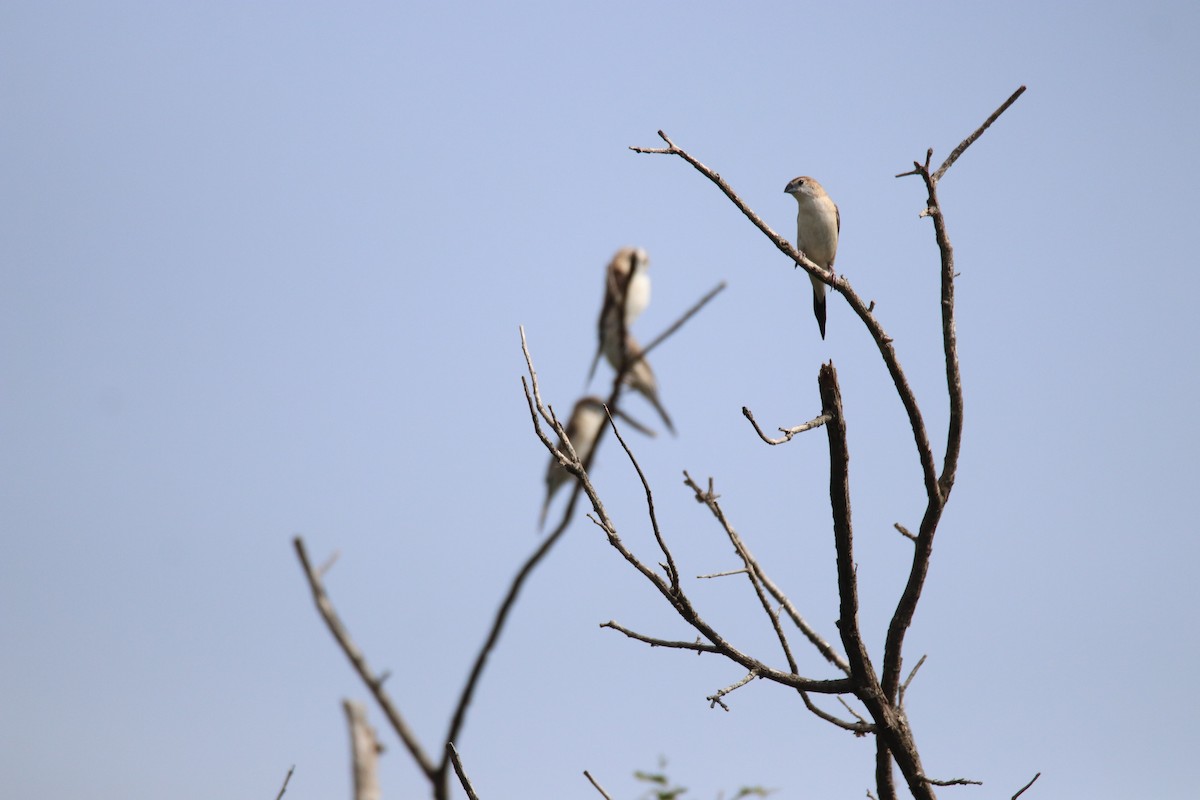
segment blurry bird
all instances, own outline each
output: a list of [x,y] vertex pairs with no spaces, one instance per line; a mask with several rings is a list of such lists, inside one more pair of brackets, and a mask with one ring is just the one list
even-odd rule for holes
[[[793,196],[798,203],[796,248],[820,267],[831,270],[835,260],[840,230],[840,212],[821,184],[813,177],[801,176],[789,181],[784,192]],[[826,285],[817,278],[810,275],[813,287],[813,309],[818,322],[822,338],[825,339],[826,319]]]
[[[566,426],[565,431],[581,463],[586,463],[592,451],[599,433],[608,418],[602,400],[594,396],[587,396],[577,401]],[[546,494],[539,521],[539,528],[543,527],[551,500],[557,492],[572,476],[552,454],[545,476]],[[560,438],[559,449],[562,450],[564,446]]]
[[[620,336],[648,306],[651,294],[651,286],[648,274],[649,259],[646,251],[641,248],[624,247],[618,250],[608,265],[606,272],[604,299],[598,323],[598,344],[596,353],[588,373],[588,383],[592,379],[601,354],[604,350],[606,341],[610,339],[620,340]],[[622,326],[622,309],[625,322]]]
[[643,350],[631,334],[626,334],[624,349],[616,346],[617,337],[610,337],[605,341],[604,354],[614,369],[620,371],[628,358],[630,365],[623,378],[623,382],[636,392],[644,396],[656,410],[671,433],[675,433],[672,421],[660,401],[656,379],[647,359],[641,356]]

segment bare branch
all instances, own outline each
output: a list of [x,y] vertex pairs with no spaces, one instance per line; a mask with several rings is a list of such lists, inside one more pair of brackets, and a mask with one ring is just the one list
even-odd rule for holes
[[[875,726],[863,720],[851,709],[851,713],[863,721],[857,723],[845,721],[825,711],[814,704],[806,692],[799,693],[807,709],[817,717],[838,727],[851,732],[858,736],[862,736],[876,731]],[[838,699],[846,705],[839,694]]]
[[924,777],[923,780],[927,783],[936,786],[976,785],[983,785],[981,781],[962,778],[958,778],[945,780],[940,780]]
[[918,671],[925,662],[927,656],[923,654],[911,671],[908,677],[899,688],[898,701],[898,705],[903,709],[905,696],[909,686],[915,677]]
[[459,755],[452,741],[446,743],[446,753],[449,760],[452,763],[454,771],[458,778],[460,783],[466,792],[469,800],[479,800],[478,796],[465,772]]
[[354,800],[380,800],[381,790],[378,779],[378,757],[382,749],[374,730],[367,721],[365,705],[354,701],[344,699],[343,708],[346,714],[351,739],[352,769],[354,784]]
[[730,710],[721,698],[729,694],[759,676],[752,669],[745,677],[731,685],[717,691],[714,695],[704,698],[710,701],[710,708],[720,705],[727,713]]
[[1033,778],[1012,796],[1011,800],[1017,800],[1017,798],[1032,786],[1034,782],[1040,778],[1041,773],[1037,772]]
[[803,618],[790,600],[766,574],[728,520],[718,502],[719,496],[715,494],[711,477],[707,490],[702,490],[686,470],[684,472],[685,484],[694,491],[696,501],[706,505],[724,529],[749,572],[761,583],[776,601],[781,604],[794,624],[810,642],[828,661],[836,666],[844,673],[849,675],[850,671],[848,664]]
[[[644,345],[639,358],[644,358],[655,348],[673,334],[721,292],[727,287],[726,282],[722,281],[706,294],[673,323],[657,336]],[[633,358],[629,366],[637,360]]]
[[862,723],[866,723],[868,721],[863,717],[852,707],[847,703],[843,697],[839,695],[837,699],[849,713]]
[[276,800],[281,800],[281,799],[286,791],[288,784],[295,770],[295,765],[293,765],[289,768],[282,785],[277,795]]
[[585,770],[583,773],[584,775],[605,800],[612,800],[611,796],[605,791],[589,772]]
[[631,450],[620,433],[611,414],[609,414],[609,422],[616,437],[633,465],[645,491],[647,509],[655,538],[667,562],[666,566],[669,579],[674,590],[679,590],[679,576],[673,557],[662,536],[655,511],[652,492],[644,473]]
[[777,429],[785,435],[777,439],[768,438],[758,424],[748,407],[743,406],[742,413],[750,422],[762,440],[770,445],[776,445],[791,441],[795,435],[816,428],[826,423],[830,420],[827,415],[821,415],[808,422],[796,427]]
[[830,500],[832,513],[840,604],[838,627],[850,666],[855,695],[866,707],[877,727],[876,784],[884,800],[892,800],[895,796],[890,767],[891,759],[896,761],[914,798],[933,800],[933,793],[921,778],[923,774],[919,754],[903,716],[897,712],[879,682],[863,641],[857,618],[858,606],[856,571],[853,556],[853,542],[848,473],[849,455],[846,437],[846,426],[836,372],[831,362],[821,366],[818,379],[823,411],[833,417],[825,427],[829,443],[830,473]]
[[[916,537],[913,558],[907,581],[888,627],[883,654],[882,685],[885,695],[890,699],[896,699],[899,682],[903,642],[916,610],[928,571],[934,536],[955,481],[961,445],[964,415],[963,391],[957,346],[954,283],[956,273],[953,252],[937,193],[937,178],[929,172],[929,154],[924,165],[917,165],[917,173],[922,177],[928,193],[927,208],[932,219],[941,260],[941,302],[944,358],[949,407],[947,438],[941,474],[932,488],[927,485],[927,506]],[[1023,91],[1022,86],[981,126],[958,149],[959,153],[984,131]],[[944,172],[958,155],[953,155],[939,172]]]
[[917,537],[913,534],[904,526],[899,523],[894,523],[894,527],[901,535],[915,542]]
[[1026,90],[1026,86],[1022,85],[970,135],[954,149],[944,162],[932,176],[934,183],[938,182],[946,172],[970,145],[984,133],[1008,107],[1012,105]]
[[[883,736],[876,735],[875,740],[876,747],[875,756],[875,767],[876,787],[879,792],[880,800],[898,800],[898,798],[892,766],[891,750]],[[920,785],[928,794],[933,794],[925,784]]]
[[318,576],[322,578],[328,573],[340,558],[340,551],[334,550],[320,566],[316,570]]
[[846,429],[836,371],[831,363],[821,365],[818,379],[823,413],[832,417],[826,426],[830,458],[830,494],[836,555],[837,577],[840,601],[838,627],[847,656],[851,674],[856,680],[856,695],[875,680],[870,660],[863,642],[857,619],[858,605],[856,570],[853,555],[853,544],[848,471],[849,456],[846,438]]
[[703,494],[688,473],[684,471],[686,485],[692,488],[700,502],[706,502],[710,510],[722,525],[731,543],[746,567],[745,572],[757,597],[772,626],[792,673],[798,673],[798,667],[791,651],[790,645],[780,623],[778,612],[772,606],[762,582],[756,573],[757,565],[719,506],[712,491],[712,483],[710,478],[710,489],[707,495]]
[[712,644],[705,644],[699,641],[691,642],[676,641],[659,639],[640,634],[624,627],[612,620],[605,623],[600,624],[600,628],[609,628],[624,634],[628,637],[648,644],[652,647],[661,647],[691,650],[698,652],[718,653],[722,652]]
[[312,567],[302,537],[296,536],[293,541],[296,552],[310,587],[317,610],[360,678],[371,692],[378,705],[422,772],[431,780],[435,780],[438,771],[424,751],[416,737],[393,704],[391,699],[371,670],[362,652],[353,641],[337,614],[324,588],[321,578]]
[[709,579],[733,576],[741,574],[746,574],[750,571],[747,567],[741,569],[733,570],[725,572],[702,575],[698,575],[696,579]]
[[707,637],[715,637],[711,644],[654,639],[627,629],[613,621],[602,623],[600,627],[614,629],[629,637],[653,646],[717,653],[757,673],[762,678],[796,689],[823,694],[837,694],[853,691],[849,679],[816,680],[775,669],[741,652],[727,643],[701,619],[695,613],[688,603],[687,613],[680,612],[684,619],[698,629]]

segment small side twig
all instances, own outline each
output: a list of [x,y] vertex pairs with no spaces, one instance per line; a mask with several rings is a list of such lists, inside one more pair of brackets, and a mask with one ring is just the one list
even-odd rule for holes
[[981,136],[996,120],[1009,107],[1026,91],[1026,86],[1022,85],[1003,103],[972,133],[955,148],[932,176],[935,182],[939,181],[947,171],[969,146]]
[[777,439],[768,438],[756,421],[749,407],[743,406],[742,413],[750,422],[762,440],[770,445],[779,445],[790,441],[798,434],[818,427],[830,421],[829,415],[823,414],[804,424],[790,428],[777,428],[785,435]]
[[[859,722],[850,722],[839,718],[823,710],[813,702],[806,692],[799,693],[806,708],[817,717],[835,726],[851,732],[858,736],[874,733],[877,729],[875,725],[864,720]],[[852,714],[862,720],[852,709]],[[839,700],[843,699],[838,695]]]
[[944,787],[948,786],[965,785],[983,785],[981,781],[962,778],[957,778],[945,780],[941,780],[924,777],[924,782],[931,785]]
[[1037,772],[1033,778],[1012,796],[1011,800],[1016,800],[1040,778],[1041,773]]
[[746,566],[747,574],[758,581],[782,607],[792,622],[818,651],[830,662],[848,676],[850,669],[844,658],[805,620],[791,601],[768,576],[732,526],[718,502],[720,496],[715,493],[713,480],[709,478],[707,490],[703,490],[685,469],[685,483],[695,494],[695,499],[706,506],[722,526]]
[[638,360],[643,359],[655,348],[673,334],[721,292],[727,287],[726,282],[722,281],[707,293],[666,329],[643,346],[639,359],[630,359],[629,367]]
[[904,682],[900,685],[898,696],[898,704],[902,709],[904,706],[906,693],[909,686],[915,677],[918,671],[926,661],[927,655],[922,655]]
[[738,689],[758,677],[757,671],[751,670],[745,677],[731,685],[717,691],[714,695],[704,698],[710,702],[710,708],[720,705],[726,712],[730,711],[729,707],[720,699]]
[[672,640],[665,640],[647,636],[628,629],[612,620],[600,624],[600,628],[609,628],[624,634],[628,637],[647,644],[653,647],[660,647],[690,650],[702,653],[720,653],[719,648],[699,641],[691,642]]
[[469,800],[480,800],[466,774],[459,755],[452,741],[447,743],[446,748],[447,757],[452,764],[454,771],[467,794]]
[[611,796],[605,791],[591,774],[586,769],[583,773],[586,778],[590,781],[593,786],[601,795],[606,800],[612,800]]
[[289,769],[287,773],[275,800],[281,800],[281,799],[286,791],[288,784],[295,770],[295,765],[292,765]]
[[621,434],[611,413],[609,415],[609,422],[614,434],[617,438],[637,473],[645,492],[647,509],[656,541],[666,560],[666,566],[669,580],[673,589],[678,590],[679,584],[679,575],[672,555],[662,535],[656,515],[652,490],[639,463]]
[[726,577],[749,573],[749,568],[741,568],[743,569],[732,570],[724,572],[695,576],[699,579],[710,579],[722,577]]

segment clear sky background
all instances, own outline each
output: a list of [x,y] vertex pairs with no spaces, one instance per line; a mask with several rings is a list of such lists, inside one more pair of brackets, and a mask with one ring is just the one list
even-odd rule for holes
[[[942,180],[941,196],[956,252],[967,431],[958,479],[907,653],[930,656],[909,694],[909,712],[930,775],[984,780],[984,788],[942,789],[943,797],[1006,797],[1041,770],[1032,798],[1194,798],[1196,737],[1198,400],[1196,228],[1200,174],[1200,8],[1193,3],[748,3],[96,3],[4,2],[0,16],[0,791],[6,797],[269,798],[294,763],[290,799],[348,796],[348,743],[339,700],[367,696],[315,614],[289,540],[302,533],[316,559],[342,554],[326,581],[335,603],[427,747],[432,751],[510,576],[535,545],[547,454],[533,436],[520,386],[519,324],[525,326],[547,398],[564,412],[583,390],[606,262],[619,245],[643,245],[652,256],[653,302],[635,330],[648,340],[721,279],[730,288],[652,356],[679,437],[629,437],[656,491],[659,518],[687,577],[735,566],[717,524],[681,485],[681,470],[715,481],[730,519],[807,617],[832,639],[836,617],[824,433],[768,449],[740,415],[747,404],[766,426],[799,424],[818,413],[817,366],[832,358],[840,373],[848,417],[863,625],[876,655],[912,549],[890,526],[916,523],[924,501],[910,432],[870,340],[840,299],[831,299],[826,342],[811,316],[808,282],[712,186],[680,160],[630,153],[628,145],[658,146],[658,128],[722,174],[775,229],[792,237],[796,203],[781,190],[798,173],[818,176],[842,208],[839,269],[877,308],[919,393],[939,452],[946,418],[939,335],[936,250],[918,179],[894,179],[933,146],[936,163],[1022,83],[1030,89]],[[814,719],[791,691],[756,682],[730,696],[731,712],[708,709],[703,697],[743,676],[719,659],[650,649],[597,626],[610,618],[654,636],[692,637],[582,516],[527,587],[491,662],[458,745],[483,798],[598,797],[580,775],[587,768],[618,798],[640,793],[631,773],[668,758],[670,774],[699,799],[758,783],[786,798],[860,798],[871,784],[872,745]],[[745,649],[782,663],[746,585],[731,579],[687,584],[700,610]],[[593,475],[629,545],[656,561],[635,475],[609,437]],[[381,779],[387,797],[428,797],[423,779],[372,707],[385,744]],[[808,674],[831,677],[817,657],[804,654]],[[646,403],[630,397],[626,409],[653,423]]]

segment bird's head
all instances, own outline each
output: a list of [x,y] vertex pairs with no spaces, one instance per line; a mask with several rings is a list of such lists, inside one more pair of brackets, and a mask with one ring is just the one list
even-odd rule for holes
[[825,193],[824,189],[816,179],[808,176],[800,176],[791,180],[786,186],[784,191],[794,197],[799,201],[806,197],[810,199],[817,197]]

